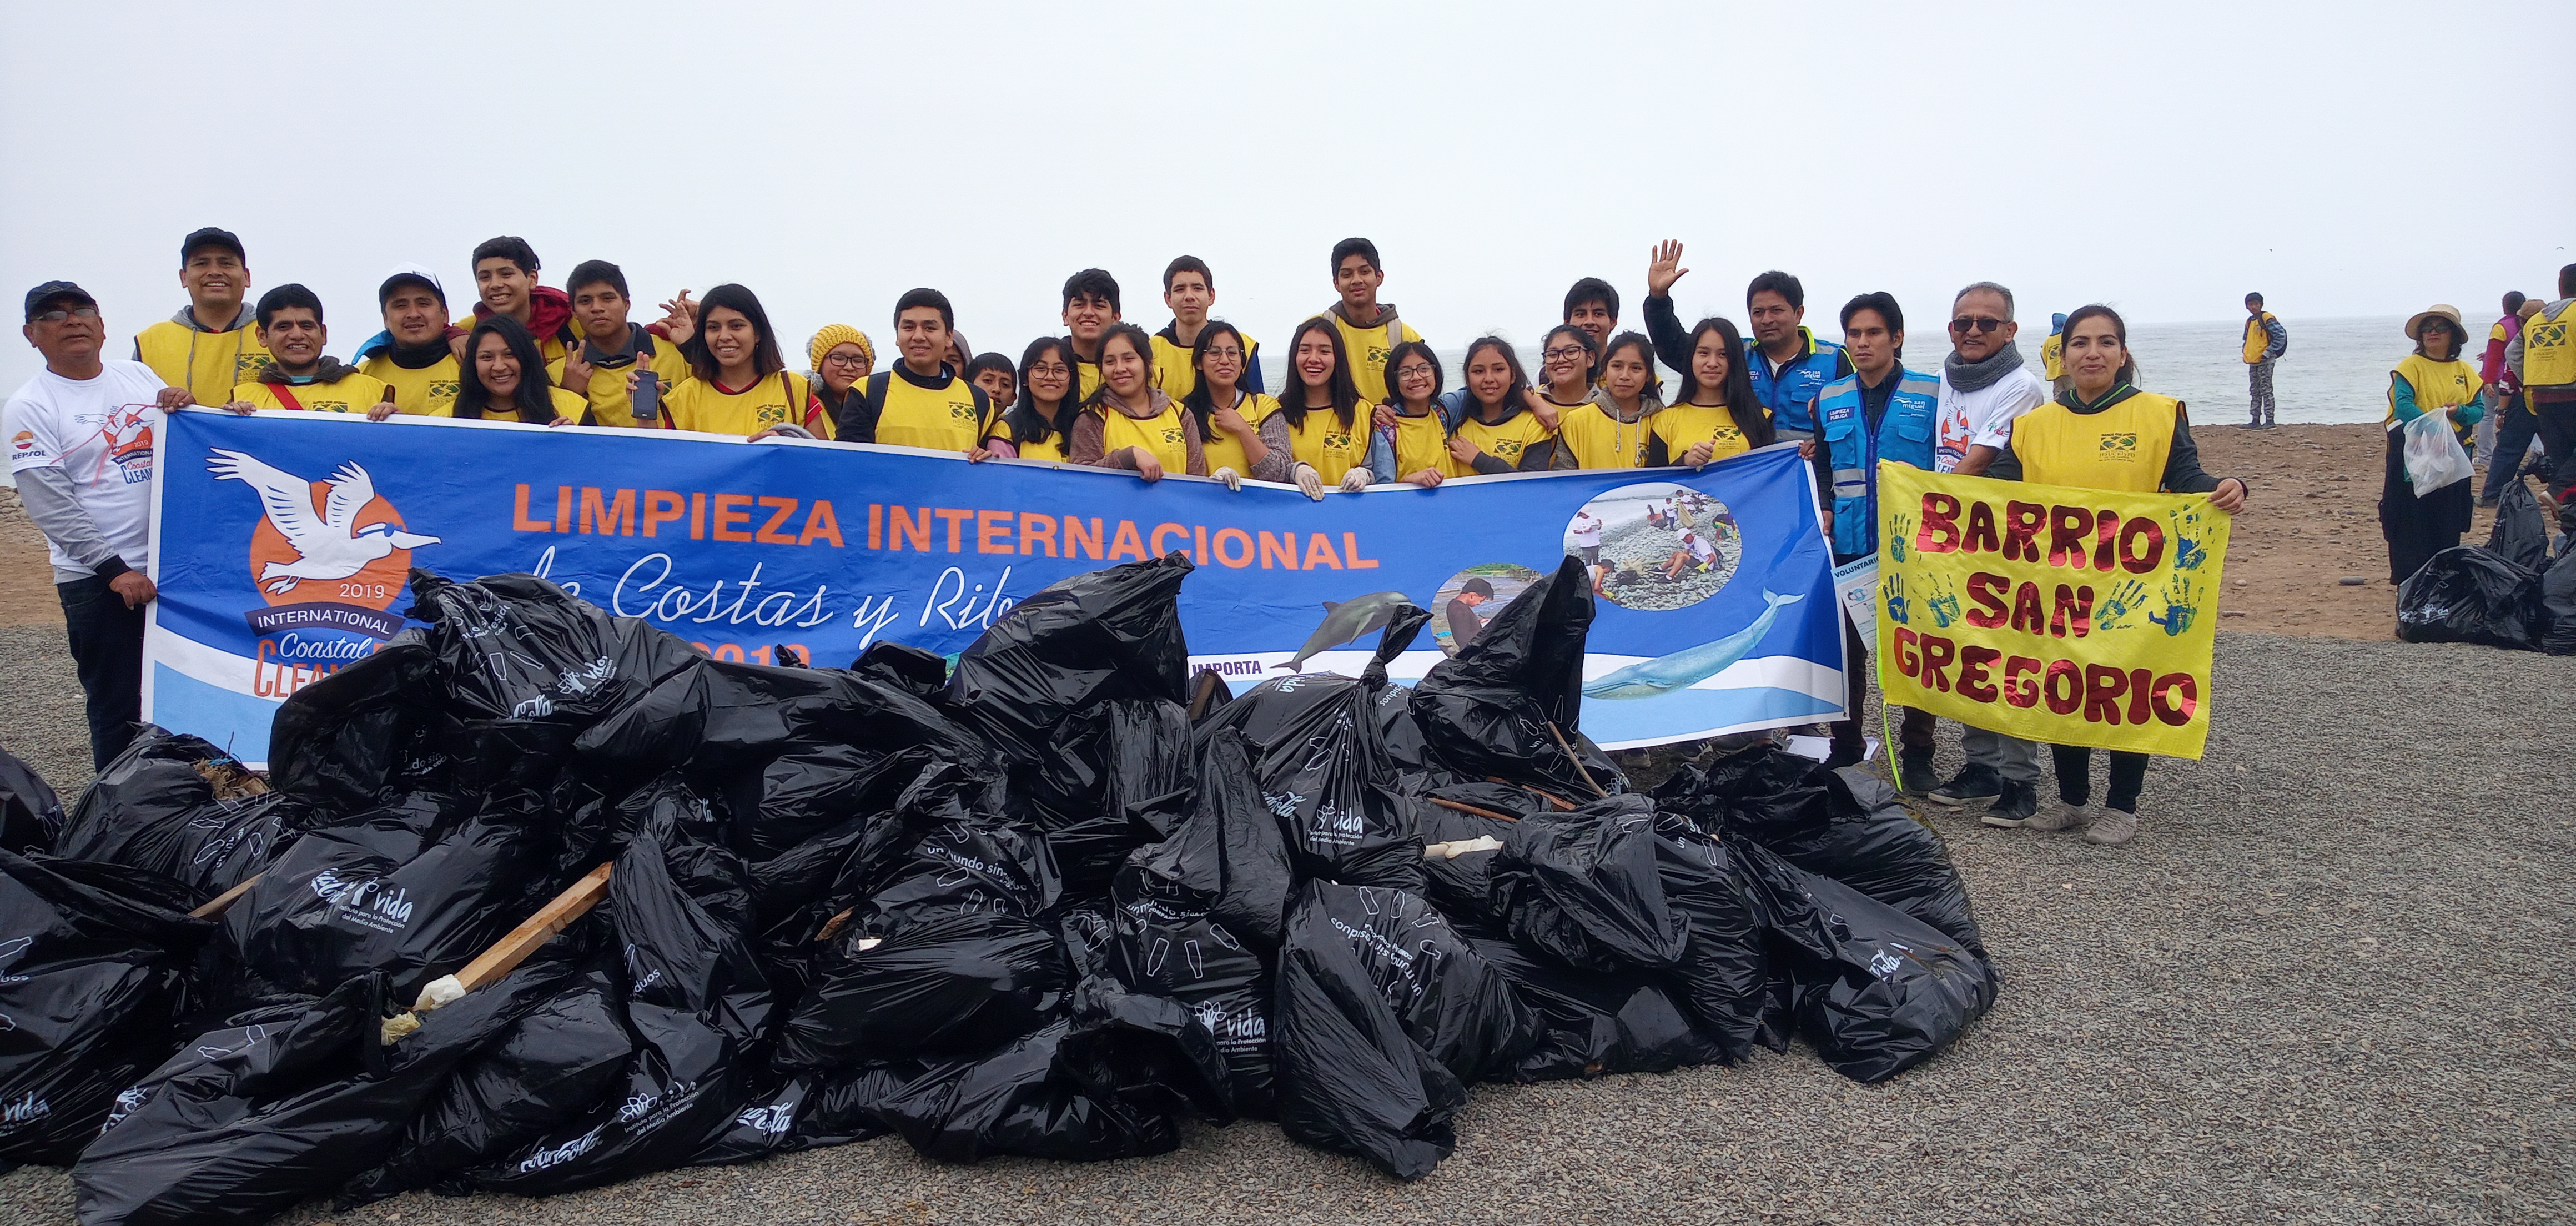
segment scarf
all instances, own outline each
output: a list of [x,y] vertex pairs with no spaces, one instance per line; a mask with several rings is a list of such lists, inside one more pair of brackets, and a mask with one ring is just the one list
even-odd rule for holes
[[2009,373],[2024,367],[2024,361],[2016,343],[2007,345],[1985,359],[1975,362],[1962,362],[1955,351],[1944,358],[1944,369],[1953,387],[1963,391],[1977,391],[1992,385]]
[[438,338],[419,346],[406,346],[389,341],[383,351],[395,367],[407,370],[427,369],[453,356],[448,337],[459,333],[452,327]]
[[316,384],[334,384],[357,372],[354,368],[326,355],[319,360],[315,372],[309,376],[298,377],[289,375],[273,361],[263,364],[256,378],[257,382],[274,385],[305,386]]
[[529,331],[541,342],[547,338],[556,336],[564,330],[572,315],[571,304],[567,292],[554,287],[536,286],[530,292],[530,306]]

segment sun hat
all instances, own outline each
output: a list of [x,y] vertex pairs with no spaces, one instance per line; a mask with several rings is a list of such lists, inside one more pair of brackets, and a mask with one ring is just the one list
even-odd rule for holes
[[2404,333],[2411,340],[2421,341],[2421,329],[2427,320],[2438,317],[2446,320],[2465,337],[2466,331],[2460,312],[2450,304],[2437,304],[2412,316],[2405,323]]

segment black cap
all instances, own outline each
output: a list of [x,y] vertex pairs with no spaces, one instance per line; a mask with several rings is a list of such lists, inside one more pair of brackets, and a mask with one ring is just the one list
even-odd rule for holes
[[181,254],[183,266],[197,249],[207,246],[216,246],[228,249],[246,262],[246,251],[237,236],[231,232],[217,227],[204,227],[190,233],[183,240]]
[[56,280],[43,283],[28,291],[25,300],[25,322],[33,322],[36,316],[50,303],[61,300],[70,299],[94,307],[98,306],[96,299],[76,284],[68,281]]

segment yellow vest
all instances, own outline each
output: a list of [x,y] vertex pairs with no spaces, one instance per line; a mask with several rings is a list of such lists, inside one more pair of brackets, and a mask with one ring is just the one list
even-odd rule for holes
[[[811,393],[802,374],[782,371],[757,381],[751,388],[741,392],[726,392],[711,381],[691,377],[666,392],[664,404],[674,429],[747,436],[777,424],[804,424]],[[833,423],[827,418],[819,423],[818,437],[832,438]]]
[[1399,409],[1396,415],[1397,425],[1394,443],[1397,479],[1402,480],[1427,468],[1448,476],[1450,465],[1447,447],[1448,434],[1437,406],[1420,417],[1407,416]]
[[270,360],[245,309],[242,314],[243,327],[220,333],[203,332],[168,319],[150,326],[134,337],[138,359],[160,376],[166,385],[187,389],[201,404],[215,405],[225,403],[234,387],[254,380],[261,366]]
[[404,414],[443,417],[453,416],[461,382],[459,362],[451,355],[423,369],[406,369],[394,363],[388,354],[380,352],[360,364],[358,371],[394,387],[398,411]]
[[1104,455],[1113,455],[1126,448],[1135,447],[1155,455],[1166,473],[1188,473],[1186,438],[1182,405],[1167,399],[1162,411],[1152,417],[1139,419],[1116,407],[1105,404],[1086,410],[1099,416],[1103,423]]
[[[1219,468],[1234,468],[1239,474],[1249,475],[1251,466],[1240,440],[1211,425],[1201,442],[1209,473],[1213,474]],[[1278,408],[1278,402],[1270,396],[1259,393],[1242,393],[1236,407],[1246,423],[1257,432],[1263,421]],[[1167,391],[1177,401],[1179,397]]]
[[[1553,436],[1534,415],[1524,410],[1497,424],[1488,425],[1471,415],[1457,428],[1456,435],[1472,444],[1485,455],[1517,468],[1529,448]],[[1478,475],[1473,466],[1444,454],[1444,476],[1461,477]],[[1475,406],[1471,404],[1468,411],[1472,414]]]
[[1351,468],[1366,466],[1370,432],[1368,408],[1364,405],[1354,410],[1353,426],[1344,429],[1336,411],[1330,408],[1306,410],[1302,424],[1290,423],[1291,450],[1295,460],[1313,466],[1327,486],[1338,484]]
[[[1074,363],[1076,374],[1076,401],[1086,403],[1101,384],[1102,376],[1097,362],[1080,359],[1076,356]],[[1070,352],[1070,342],[1066,347]]]
[[[576,424],[581,423],[588,404],[584,397],[563,388],[549,386],[548,391],[554,416],[571,419]],[[459,412],[451,415],[468,420],[521,421],[515,405],[488,405],[478,419]]]
[[1642,467],[1654,418],[1651,414],[1634,423],[1622,422],[1597,403],[1590,402],[1561,410],[1559,434],[1581,469],[1617,469]]
[[2570,324],[2576,322],[2576,306],[2562,309],[2556,318],[2549,317],[2545,308],[2525,319],[2522,337],[2523,353],[2522,381],[2526,387],[2555,387],[2576,384],[2576,337],[2570,336]]
[[2269,344],[2269,336],[2265,324],[2275,318],[2267,311],[2257,316],[2249,316],[2246,325],[2243,353],[2243,361],[2251,365],[2260,361]]
[[[1151,335],[1154,385],[1175,401],[1184,399],[1197,387],[1197,373],[1193,364],[1193,348],[1178,345],[1158,332]],[[1244,348],[1247,371],[1258,352],[1258,341],[1238,332]],[[1218,467],[1211,452],[1211,471]],[[1098,379],[1094,365],[1094,383]]]
[[2057,399],[2032,409],[2013,423],[2011,447],[2023,467],[2023,480],[2033,483],[2140,493],[2159,493],[2181,409],[2181,401],[2142,391],[2096,414],[2080,414]]
[[[626,379],[633,365],[616,367],[595,367],[585,395],[589,410],[588,425],[634,427],[632,399]],[[643,360],[646,367],[659,376],[665,393],[692,376],[692,370],[677,346],[658,336],[650,336],[651,355]],[[565,360],[559,352],[547,362],[548,378],[561,388]]]
[[2053,383],[2064,376],[2062,355],[2064,337],[2062,333],[2052,333],[2042,343],[2041,352],[2046,380]]
[[1046,439],[1039,441],[1015,443],[1018,458],[1032,460],[1056,461],[1060,462],[1066,460],[1066,436],[1060,431],[1050,433]]
[[1325,315],[1338,331],[1353,374],[1354,383],[1364,403],[1373,405],[1387,400],[1390,394],[1385,380],[1385,368],[1393,349],[1401,342],[1421,340],[1419,334],[1399,319],[1394,326],[1398,335],[1390,336],[1390,327],[1386,323],[1370,328],[1357,328],[1329,310]]
[[[2415,406],[2425,411],[2463,406],[2478,396],[2484,384],[2473,366],[2462,360],[2439,362],[2411,353],[2393,369],[2388,411],[2383,424],[2392,427],[2396,424],[2395,378],[2403,378],[2412,390]],[[2454,415],[2454,430],[2465,442],[2474,434],[2474,427],[2459,423]],[[2526,347],[2526,370],[2529,351]]]
[[1646,420],[1652,435],[1663,440],[1668,463],[1679,465],[1690,448],[1702,441],[1712,441],[1711,461],[1749,452],[1750,444],[1727,407],[1683,403],[1665,407]]
[[922,388],[892,370],[872,377],[870,388],[853,388],[853,395],[873,389],[874,379],[883,379],[882,401],[873,439],[876,443],[960,452],[982,445],[987,424],[977,410],[977,389],[967,380],[952,374],[941,388]]
[[307,411],[364,414],[384,399],[385,382],[361,373],[351,373],[337,382],[289,385],[283,390],[297,402],[291,406],[278,395],[279,388],[261,381],[238,384],[225,399],[245,401],[260,409],[284,409],[299,408]]

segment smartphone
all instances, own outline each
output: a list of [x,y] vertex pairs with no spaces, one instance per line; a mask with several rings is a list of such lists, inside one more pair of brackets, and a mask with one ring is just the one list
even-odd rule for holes
[[640,373],[632,395],[632,414],[637,426],[651,426],[659,423],[659,376],[650,370]]

